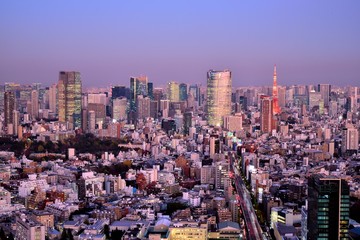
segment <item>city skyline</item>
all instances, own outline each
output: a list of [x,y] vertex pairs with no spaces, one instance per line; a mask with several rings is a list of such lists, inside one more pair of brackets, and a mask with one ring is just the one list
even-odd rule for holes
[[[234,87],[254,85],[271,85],[272,65],[278,64],[278,85],[331,83],[329,84],[356,85],[360,77],[360,49],[356,46],[360,39],[360,33],[355,24],[360,21],[360,17],[357,13],[360,5],[357,1],[348,1],[344,3],[333,1],[324,1],[312,2],[308,1],[294,2],[278,1],[274,3],[239,3],[232,1],[220,4],[212,1],[191,3],[175,2],[165,4],[161,1],[130,3],[119,3],[111,2],[106,5],[92,2],[85,4],[81,2],[69,4],[65,2],[39,2],[33,3],[2,3],[0,27],[3,36],[0,40],[2,51],[0,59],[0,82],[18,82],[23,84],[38,82],[48,85],[57,81],[57,71],[81,71],[84,87],[97,87],[111,85],[127,85],[130,76],[146,75],[156,85],[163,85],[171,81],[188,83],[197,82],[206,84],[206,72],[210,69],[232,69]],[[217,12],[216,18],[211,14]]]

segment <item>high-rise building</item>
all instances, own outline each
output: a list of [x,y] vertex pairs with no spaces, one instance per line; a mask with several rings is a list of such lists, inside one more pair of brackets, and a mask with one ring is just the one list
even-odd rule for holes
[[188,135],[189,134],[189,130],[192,125],[192,122],[193,112],[186,112],[182,115],[184,115],[184,134]]
[[262,132],[265,133],[271,133],[271,132],[273,129],[273,102],[271,98],[267,96],[263,96],[261,97],[260,116],[260,127]]
[[79,72],[69,72],[61,71],[59,75],[59,79],[57,87],[58,87],[58,109],[59,121],[64,122],[69,122],[72,128],[76,129],[81,127],[81,121],[82,113],[81,115],[82,103],[82,84],[80,74]]
[[179,100],[179,84],[176,82],[172,81],[168,83],[168,99],[172,102],[178,102]]
[[316,239],[327,239],[331,240],[348,239],[349,215],[350,200],[349,197],[349,186],[345,180],[334,176],[326,176],[319,174],[315,174],[308,179],[308,205],[307,226],[308,230],[307,239],[311,240]]
[[316,90],[311,90],[309,93],[309,111],[312,111],[314,107],[319,107],[320,105],[321,100],[322,102],[322,97],[320,93],[315,91]]
[[150,101],[150,117],[155,118],[153,119],[158,119],[159,115],[159,102],[155,100],[151,100],[153,101]]
[[240,131],[242,128],[242,115],[240,114],[236,114],[235,116],[231,115],[224,116],[224,128],[232,132],[236,131]]
[[138,120],[142,120],[142,119],[150,117],[150,99],[149,97],[145,97],[141,95],[140,95],[138,96],[137,97],[137,118]]
[[225,182],[229,180],[229,172],[230,168],[229,163],[225,162],[218,162],[216,163],[215,172],[215,189],[224,189],[226,184]]
[[122,120],[126,120],[127,118],[126,112],[127,110],[127,99],[123,97],[124,98],[119,98],[113,99],[112,116],[112,118],[116,120],[117,121]]
[[14,92],[10,91],[6,91],[4,95],[4,118],[5,116],[4,127],[7,128],[8,126],[8,124],[13,124],[13,112],[15,109],[15,96]]
[[278,88],[278,104],[280,109],[285,107],[286,103],[286,87],[280,86]]
[[39,94],[38,90],[32,90],[31,93],[31,108],[30,112],[32,119],[34,119],[38,118],[39,112]]
[[207,74],[207,117],[209,125],[220,126],[223,124],[223,116],[231,114],[231,100],[232,84],[231,73],[229,70],[219,71],[210,70]]
[[272,98],[273,104],[273,113],[274,115],[280,113],[280,110],[278,100],[278,93],[277,82],[277,78],[276,65],[274,65],[273,80],[273,85],[272,94],[273,100]]
[[182,101],[186,101],[188,97],[187,84],[183,83],[182,82],[179,86],[179,100]]
[[56,114],[57,112],[57,86],[56,84],[52,84],[54,85],[50,86],[49,91],[49,108],[52,112]]
[[318,91],[321,95],[321,97],[324,103],[324,106],[327,107],[329,106],[330,98],[331,89],[331,85],[329,84],[318,84]]
[[148,93],[147,95],[152,101],[154,98],[153,89],[154,91],[153,87],[153,83],[152,82],[148,82]]
[[145,76],[141,76],[139,77],[131,77],[130,80],[130,95],[129,114],[128,119],[130,123],[136,123],[137,114],[137,108],[136,110],[137,104],[137,96],[141,95],[143,96],[147,96],[148,94],[148,78]]
[[190,85],[189,90],[189,94],[190,94],[194,97],[195,103],[196,101],[198,106],[200,102],[200,87],[196,84],[194,85]]
[[345,128],[342,131],[342,153],[344,153],[349,150],[358,150],[359,148],[359,136],[358,129],[352,126]]
[[113,86],[111,90],[112,90],[112,99],[114,99],[122,97],[126,97],[126,87],[124,86]]

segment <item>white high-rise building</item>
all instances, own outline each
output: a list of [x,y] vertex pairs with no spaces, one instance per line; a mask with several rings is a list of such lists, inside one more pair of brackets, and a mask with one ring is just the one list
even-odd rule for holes
[[229,70],[219,71],[210,70],[207,74],[207,117],[209,125],[220,126],[223,124],[223,116],[230,115],[231,113],[231,104],[232,84],[231,73]]

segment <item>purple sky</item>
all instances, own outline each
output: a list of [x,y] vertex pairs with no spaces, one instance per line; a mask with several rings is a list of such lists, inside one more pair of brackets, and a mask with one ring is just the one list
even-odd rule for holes
[[183,0],[159,1],[155,0],[147,1],[69,1],[61,0],[15,1],[7,0],[0,3],[0,84],[7,82],[16,82],[23,83],[40,82],[48,85],[57,82],[59,70],[76,70],[81,72],[84,86],[129,85],[129,77],[144,74],[157,86],[173,80],[188,83],[206,83],[206,72],[210,69],[231,69],[233,73],[233,86],[268,85],[272,83],[273,63],[278,65],[278,85],[328,83],[340,85],[360,85],[360,0],[334,1],[329,0],[267,1],[189,1]]

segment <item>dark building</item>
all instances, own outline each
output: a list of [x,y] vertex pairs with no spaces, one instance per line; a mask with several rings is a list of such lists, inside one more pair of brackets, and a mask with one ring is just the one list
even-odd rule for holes
[[307,219],[308,232],[307,239],[311,240],[320,239],[338,240],[339,239],[348,239],[349,215],[349,207],[350,203],[349,194],[349,186],[345,180],[334,176],[326,176],[319,174],[315,174],[308,179],[308,214]]
[[188,135],[189,133],[189,129],[192,125],[192,122],[193,112],[186,112],[182,115],[184,115],[184,134]]
[[112,88],[112,99],[114,99],[122,97],[126,97],[127,95],[127,88],[124,86],[115,86],[113,87]]
[[150,101],[150,117],[155,118],[153,119],[158,119],[159,115],[159,105],[158,101],[154,100]]
[[242,111],[246,111],[247,109],[247,98],[244,96],[240,96],[239,99],[239,101],[241,108]]
[[183,83],[182,82],[179,86],[179,100],[182,101],[186,101],[188,96],[187,89],[187,84]]
[[162,122],[161,127],[166,133],[170,135],[176,131],[176,124],[174,119],[163,119]]
[[5,116],[4,127],[7,128],[8,126],[8,124],[12,124],[13,122],[13,112],[15,109],[15,96],[14,92],[7,91],[4,95],[4,118]]
[[153,88],[153,83],[152,82],[148,82],[148,92],[147,96],[152,100],[154,99]]

